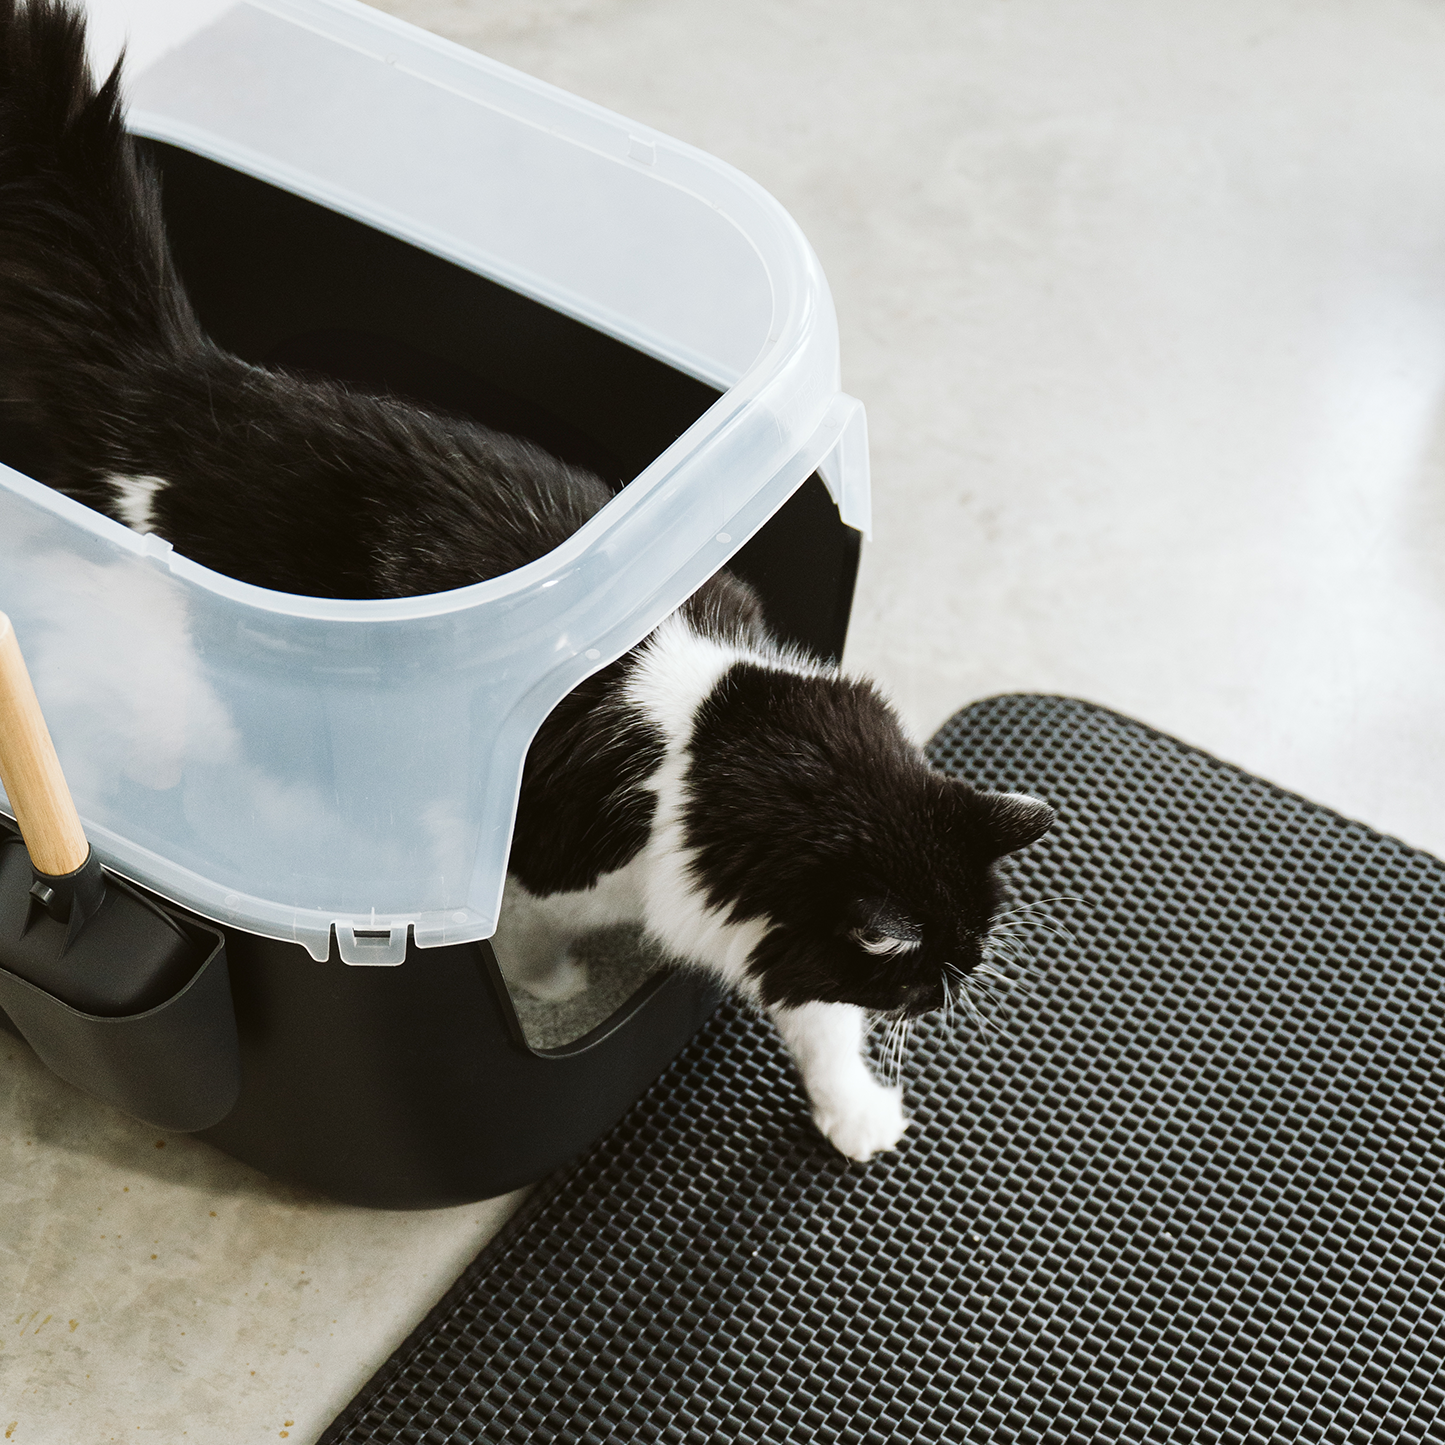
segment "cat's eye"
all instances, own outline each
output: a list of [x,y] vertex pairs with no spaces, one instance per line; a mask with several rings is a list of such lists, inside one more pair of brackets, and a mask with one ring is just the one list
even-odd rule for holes
[[915,951],[920,945],[919,937],[901,937],[881,929],[864,927],[852,930],[849,936],[869,954],[881,957],[891,957]]

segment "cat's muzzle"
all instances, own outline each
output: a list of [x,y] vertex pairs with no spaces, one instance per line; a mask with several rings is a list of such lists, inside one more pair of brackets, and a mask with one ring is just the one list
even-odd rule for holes
[[942,979],[934,982],[926,982],[907,985],[901,989],[899,1003],[886,1016],[901,1020],[912,1020],[944,1008],[947,998]]

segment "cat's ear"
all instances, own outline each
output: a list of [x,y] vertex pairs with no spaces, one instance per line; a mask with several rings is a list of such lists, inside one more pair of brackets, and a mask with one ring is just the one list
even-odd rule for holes
[[1019,850],[1035,842],[1046,834],[1055,820],[1054,810],[1041,800],[1023,793],[986,793],[979,795],[986,806],[986,827],[994,856],[1001,857]]

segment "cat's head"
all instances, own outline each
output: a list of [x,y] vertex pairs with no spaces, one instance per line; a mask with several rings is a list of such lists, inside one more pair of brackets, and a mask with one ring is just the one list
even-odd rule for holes
[[749,972],[762,1003],[794,1005],[815,1001],[851,1003],[878,1013],[915,1016],[943,1006],[948,987],[980,966],[1002,897],[994,863],[1040,838],[1054,821],[1049,805],[1027,795],[981,791],[930,769],[888,705],[870,685],[830,676],[802,676],[742,663],[732,669],[697,714],[686,838],[696,852],[695,871],[711,902],[735,920],[762,919],[769,928],[751,956]]

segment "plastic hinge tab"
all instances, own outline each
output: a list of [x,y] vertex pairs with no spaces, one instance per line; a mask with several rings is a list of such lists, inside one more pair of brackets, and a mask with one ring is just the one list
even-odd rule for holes
[[352,966],[397,966],[405,961],[407,950],[409,922],[372,922],[360,928],[349,922],[337,920],[333,924],[336,936],[338,951],[343,962]]

